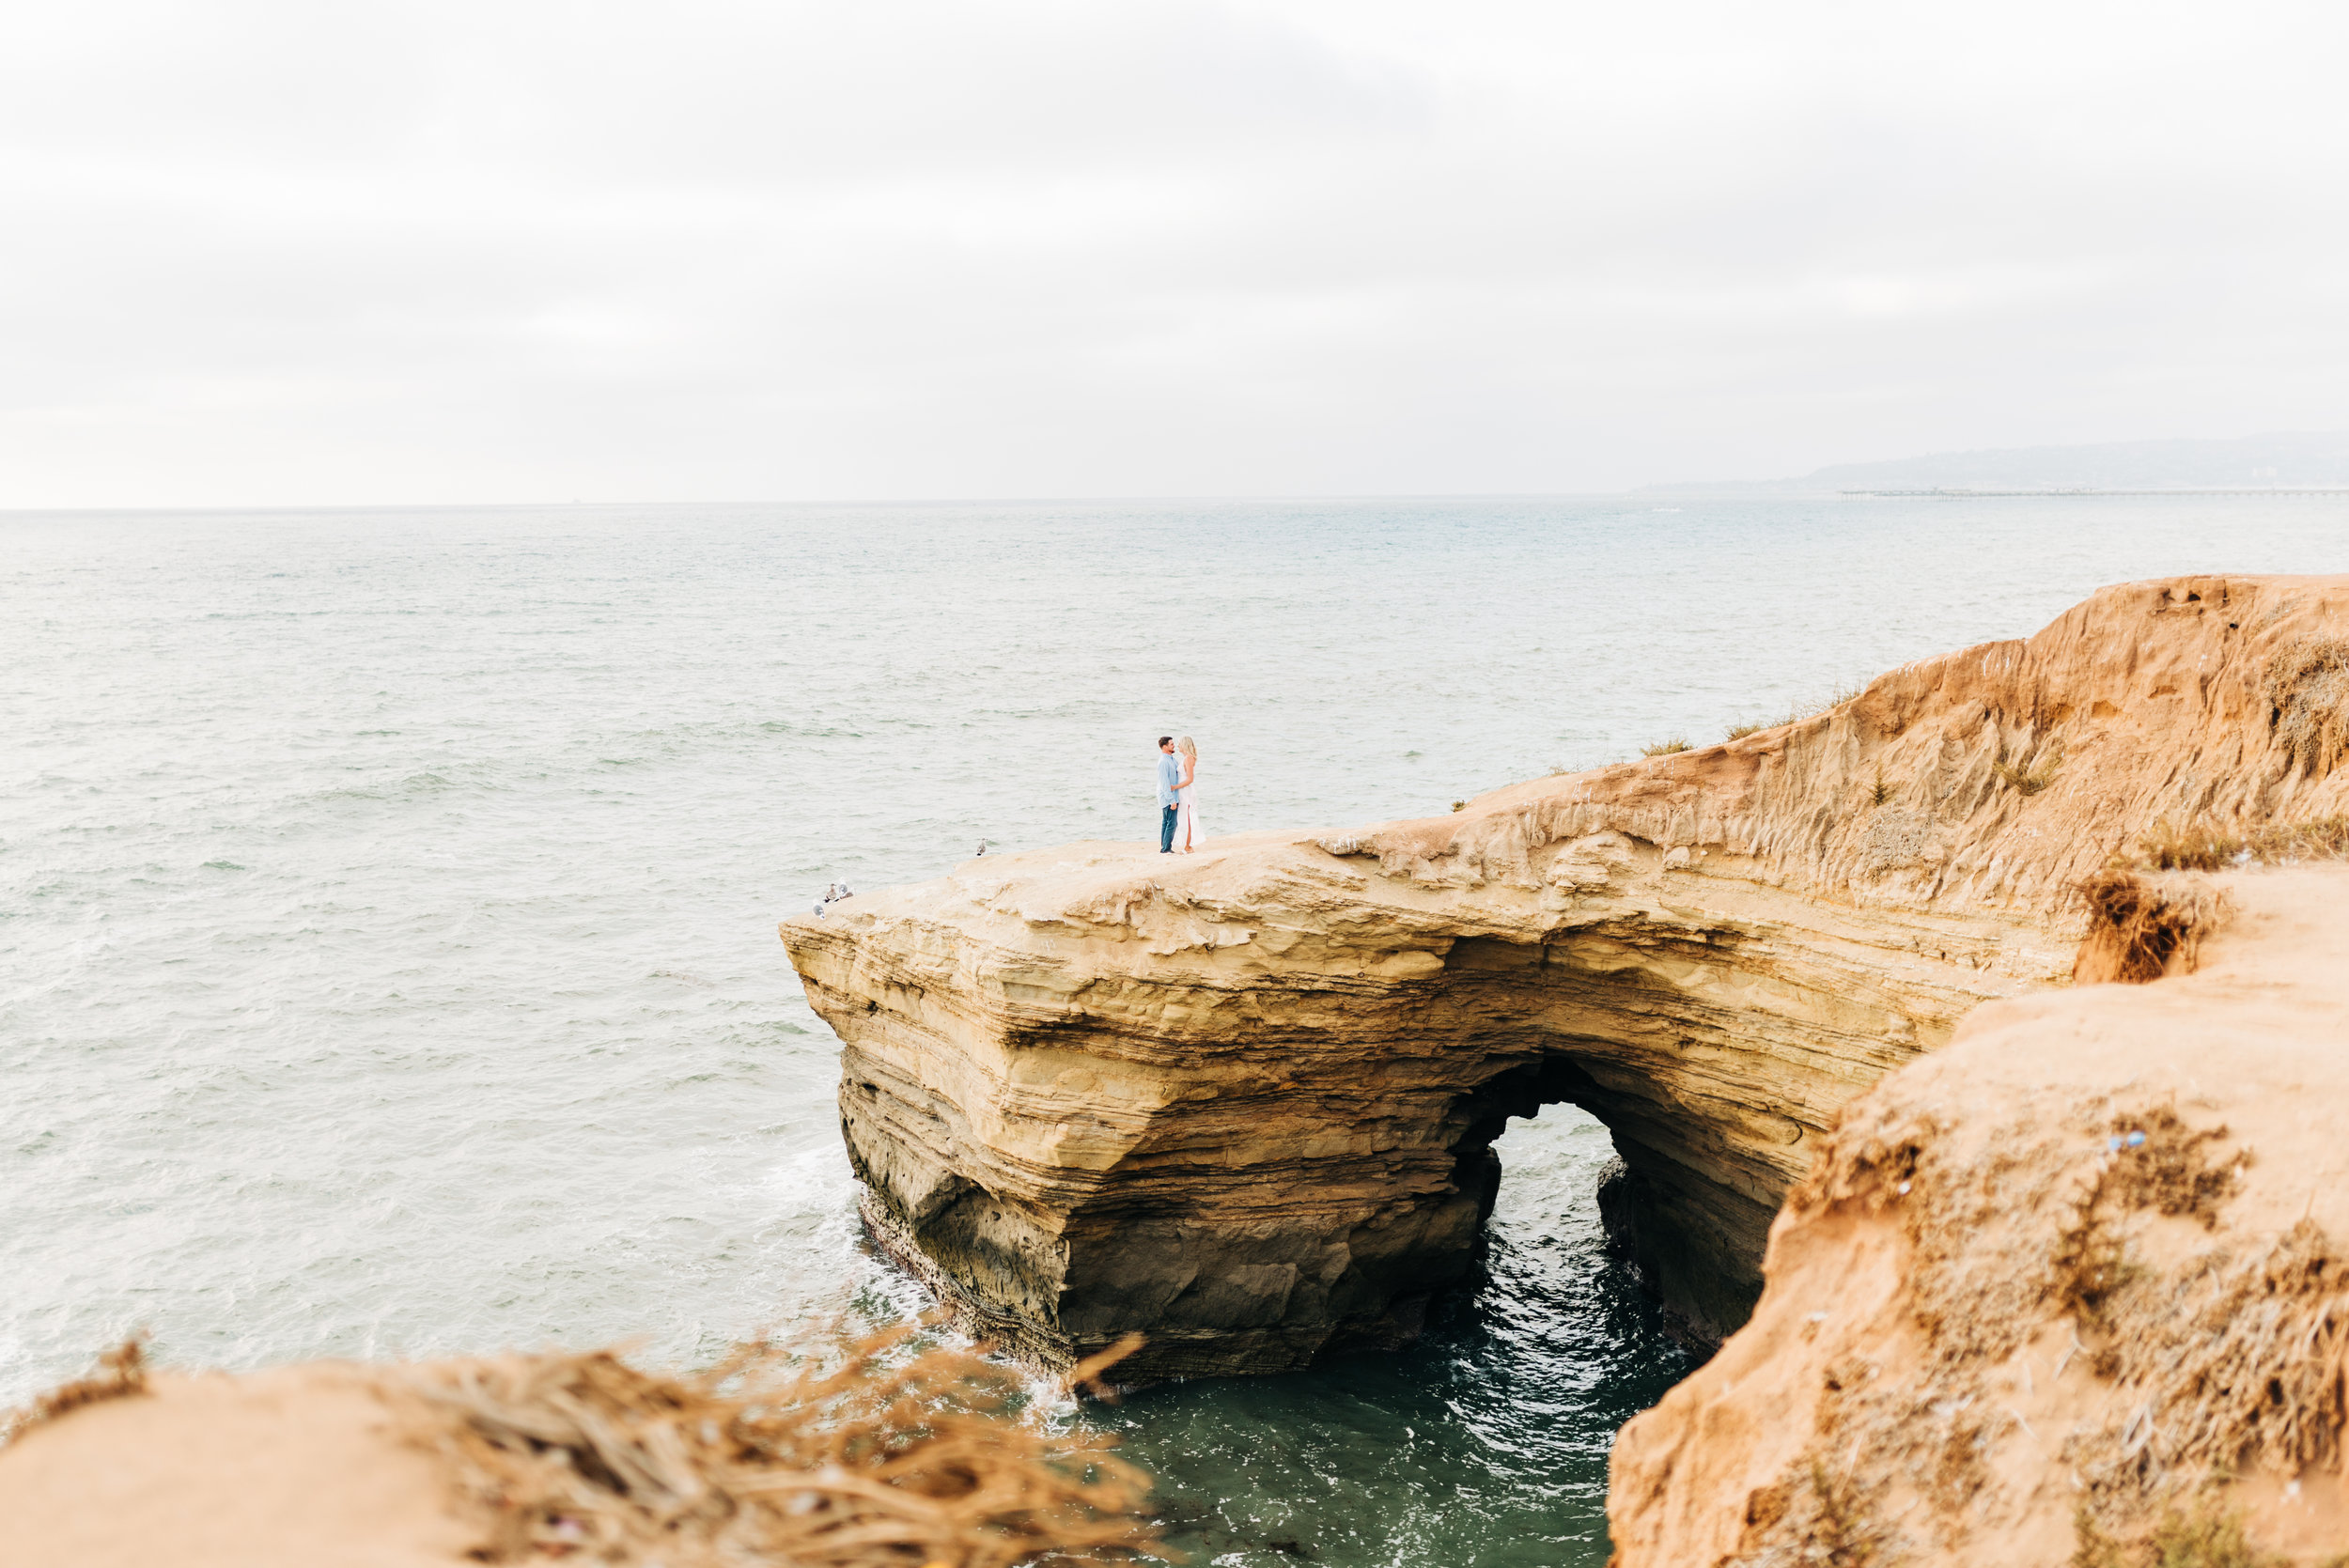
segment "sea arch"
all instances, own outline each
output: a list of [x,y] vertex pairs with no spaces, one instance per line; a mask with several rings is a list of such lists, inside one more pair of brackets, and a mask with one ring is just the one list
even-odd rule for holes
[[2084,924],[2077,885],[2160,818],[2257,824],[2349,811],[2349,770],[2294,743],[2299,692],[2275,674],[2349,616],[2349,580],[2201,577],[2108,588],[2035,634],[1901,667],[1830,709],[1716,746],[1496,790],[1451,815],[1343,833],[1254,834],[1174,862],[1133,846],[1089,844],[971,862],[939,880],[864,896],[782,928],[812,1003],[843,1037],[842,1126],[875,1234],[986,1333],[1043,1361],[1066,1361],[1139,1331],[1133,1377],[1284,1370],[1340,1347],[1402,1343],[1438,1294],[1469,1282],[1496,1178],[1490,1145],[1509,1116],[1570,1099],[1607,1124],[1626,1166],[1606,1204],[1610,1228],[1691,1341],[1718,1341],[1752,1305],[1768,1220],[1839,1109],[1886,1073],[1941,1043],[1975,1004],[2065,982]]

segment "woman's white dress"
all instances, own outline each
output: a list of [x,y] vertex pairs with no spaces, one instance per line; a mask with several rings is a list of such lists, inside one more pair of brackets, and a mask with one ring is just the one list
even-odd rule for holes
[[1204,846],[1205,838],[1200,823],[1196,800],[1196,763],[1191,768],[1192,783],[1180,788],[1177,793],[1178,813],[1175,848],[1184,850],[1194,849]]

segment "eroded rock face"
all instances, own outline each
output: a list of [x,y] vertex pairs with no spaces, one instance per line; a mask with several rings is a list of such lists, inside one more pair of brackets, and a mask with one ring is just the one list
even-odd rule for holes
[[[2349,1157],[2339,1110],[2349,1103],[2349,865],[2234,872],[2211,879],[2230,908],[2190,976],[2081,987],[1980,1007],[1947,1048],[1897,1073],[1845,1109],[1816,1169],[1791,1195],[1769,1237],[1766,1288],[1751,1321],[1708,1363],[1624,1429],[1611,1458],[1610,1521],[1620,1568],[1747,1567],[1816,1561],[1980,1565],[2176,1561],[2334,1561],[2349,1532],[2341,1469],[2349,1326]],[[2155,1533],[2227,1527],[2230,1514],[2263,1554],[2160,1556]]]
[[1769,1219],[1841,1107],[1888,1072],[1945,1042],[1968,1008],[2063,980],[2079,936],[2068,888],[2156,817],[2311,812],[2339,793],[2301,754],[2309,728],[2265,687],[2275,654],[2341,628],[2349,580],[2204,578],[2108,589],[2030,640],[1993,644],[1895,670],[1832,711],[1713,748],[1498,790],[1452,816],[1355,831],[1240,836],[1177,862],[1148,847],[1097,843],[969,862],[938,881],[861,896],[827,921],[789,920],[782,932],[812,1002],[843,1037],[842,1124],[876,1234],[980,1327],[1036,1358],[1061,1362],[1140,1329],[1150,1343],[1128,1369],[1139,1377],[1283,1370],[1330,1349],[1408,1342],[1433,1294],[1469,1281],[1500,1172],[1489,1146],[1510,1116],[1570,1099],[1608,1123],[1627,1169],[1607,1212],[1691,1339],[1717,1341],[1750,1312]]

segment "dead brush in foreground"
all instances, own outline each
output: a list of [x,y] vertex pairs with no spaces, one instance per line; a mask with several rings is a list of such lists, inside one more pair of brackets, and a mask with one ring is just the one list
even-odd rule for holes
[[2090,927],[2075,960],[2074,984],[2144,983],[2160,978],[2174,967],[2190,972],[2201,941],[2224,921],[2227,905],[2216,889],[2192,885],[2161,883],[2129,869],[2111,868],[2089,877],[2077,889],[2089,910]]
[[39,1395],[20,1409],[0,1416],[0,1446],[4,1446],[24,1431],[86,1405],[108,1400],[144,1393],[147,1389],[146,1335],[143,1330],[99,1357],[99,1371],[91,1376],[73,1380]]
[[[1110,1454],[1106,1436],[1050,1433],[1017,1417],[1029,1390],[1018,1374],[959,1350],[913,1352],[903,1330],[858,1342],[814,1362],[767,1341],[745,1344],[706,1374],[678,1377],[643,1372],[608,1352],[520,1356],[426,1369],[414,1386],[439,1419],[415,1436],[455,1463],[465,1488],[495,1519],[490,1538],[472,1555],[490,1563],[564,1557],[684,1568],[771,1564],[806,1568],[1009,1568],[1014,1564],[1124,1561],[1151,1547],[1144,1475]],[[1071,1374],[1078,1386],[1131,1348],[1123,1346]]]

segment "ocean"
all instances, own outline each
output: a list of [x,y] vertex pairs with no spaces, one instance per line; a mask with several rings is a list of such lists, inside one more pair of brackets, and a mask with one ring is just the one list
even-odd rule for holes
[[[633,1341],[649,1358],[688,1364],[762,1327],[910,1317],[924,1298],[864,1244],[832,1109],[837,1043],[801,999],[774,926],[838,877],[862,889],[940,875],[988,837],[1003,849],[1155,832],[1149,771],[1159,733],[1195,735],[1211,832],[1422,816],[1517,778],[1610,762],[1673,736],[1701,744],[1914,658],[2034,629],[2099,584],[2181,571],[2349,571],[2349,504],[2337,497],[1658,502],[1622,498],[528,508],[0,516],[0,1404],[80,1371],[96,1350],[142,1327],[165,1362],[219,1366]],[[1687,1368],[1599,1241],[1591,1185],[1609,1150],[1597,1125],[1557,1107],[1507,1136],[1488,1289],[1452,1307],[1420,1346],[1271,1380],[1178,1384],[1085,1415],[1125,1432],[1191,1560],[1242,1568],[1551,1568],[1604,1562],[1605,1452],[1612,1432]]]

